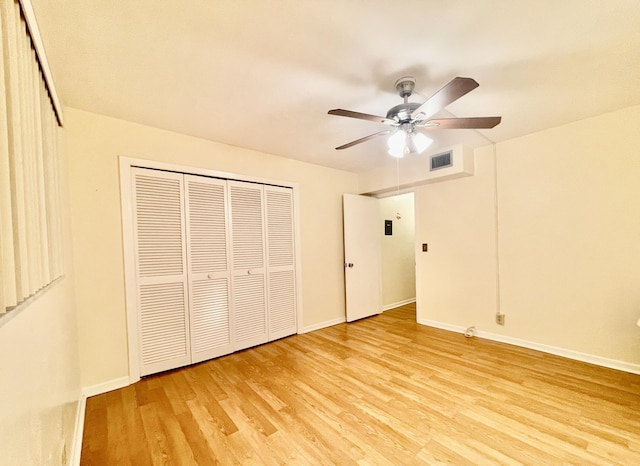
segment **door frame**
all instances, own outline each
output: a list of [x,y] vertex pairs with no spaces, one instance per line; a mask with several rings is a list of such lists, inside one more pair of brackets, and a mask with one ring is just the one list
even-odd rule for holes
[[[414,222],[417,216],[415,199],[416,193],[416,188],[411,187],[401,189],[392,191],[386,191],[382,193],[360,193],[357,195],[365,196],[369,196],[375,199],[380,200],[384,198],[394,197],[400,195],[411,193],[413,193],[414,197],[413,210],[412,214],[414,217]],[[414,258],[415,288],[415,299],[407,302],[407,304],[411,302],[415,302],[416,308],[416,323],[418,320],[418,308],[419,304],[418,289],[418,271],[417,264],[419,248],[420,244],[415,235],[416,227],[414,223]],[[382,262],[381,264],[381,274],[384,273]],[[382,305],[382,312],[385,313],[384,305]],[[345,322],[346,320],[346,308],[345,310]],[[346,291],[346,282],[345,284],[345,293]]]
[[[415,280],[414,291],[415,298],[401,302],[399,305],[414,303],[416,304],[416,321],[417,323],[418,291],[418,270],[417,266],[418,254],[420,250],[420,244],[417,239],[416,234],[416,227],[415,223],[416,215],[416,205],[415,201],[416,193],[416,188],[405,188],[401,190],[379,194],[372,196],[379,200],[391,198],[407,194],[413,194],[413,208],[411,212],[414,222],[414,227],[413,231],[414,237],[413,245],[414,273]],[[383,304],[383,313],[387,310]],[[382,271],[383,275],[384,271]]]
[[119,161],[123,250],[125,285],[125,305],[126,309],[129,371],[129,384],[136,383],[140,378],[139,350],[136,287],[136,272],[134,248],[134,222],[133,187],[131,169],[135,167],[160,170],[195,175],[199,175],[229,180],[242,181],[291,188],[293,196],[295,273],[296,305],[296,333],[303,333],[302,276],[302,271],[300,235],[300,212],[299,187],[298,183],[244,175],[205,168],[168,163],[144,159],[120,156]]

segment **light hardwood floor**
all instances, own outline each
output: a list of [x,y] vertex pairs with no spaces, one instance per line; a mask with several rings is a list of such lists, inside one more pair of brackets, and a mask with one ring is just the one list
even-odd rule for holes
[[521,464],[534,465],[565,464],[640,465],[640,377],[508,345],[483,340],[416,324],[413,304],[374,317],[284,339],[190,367],[145,378],[132,386],[88,399],[82,451],[82,465],[211,464],[345,464]]

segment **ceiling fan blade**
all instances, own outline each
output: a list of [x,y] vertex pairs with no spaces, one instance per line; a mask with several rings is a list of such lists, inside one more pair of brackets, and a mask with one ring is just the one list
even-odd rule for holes
[[371,121],[377,122],[389,125],[396,125],[399,123],[395,120],[384,117],[367,114],[358,112],[340,109],[333,109],[328,112],[328,114],[348,117],[361,119]]
[[433,119],[429,120],[423,124],[417,124],[416,126],[425,128],[426,129],[486,129],[493,128],[501,122],[501,117],[470,117],[468,118],[455,118]]
[[411,119],[423,120],[428,118],[451,103],[463,96],[480,85],[472,78],[456,77],[447,84],[428,99],[422,105],[412,112]]
[[376,138],[376,137],[385,135],[390,133],[392,131],[390,130],[386,130],[373,134],[364,137],[350,142],[341,146],[337,147],[336,146],[336,150],[340,150],[352,147],[353,146],[367,141]]

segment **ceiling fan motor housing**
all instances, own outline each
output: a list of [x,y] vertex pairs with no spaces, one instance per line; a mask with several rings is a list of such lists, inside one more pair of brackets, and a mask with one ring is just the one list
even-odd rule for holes
[[416,103],[404,103],[395,106],[390,109],[387,113],[386,118],[390,119],[394,119],[400,123],[411,122],[411,115],[415,109],[417,109],[422,104]]
[[411,96],[412,93],[415,87],[415,83],[416,81],[414,77],[410,76],[406,76],[398,79],[395,84],[396,89],[401,97],[403,98]]
[[416,109],[422,104],[414,103],[409,103],[408,99],[412,94],[415,87],[415,78],[411,76],[406,76],[397,80],[395,84],[396,89],[401,97],[404,99],[404,103],[398,105],[391,108],[387,113],[387,118],[396,120],[401,124],[406,123],[411,121],[411,115],[415,109]]

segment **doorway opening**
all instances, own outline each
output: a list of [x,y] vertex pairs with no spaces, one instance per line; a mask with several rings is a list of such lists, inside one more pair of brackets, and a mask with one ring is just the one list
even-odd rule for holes
[[382,240],[381,253],[382,287],[382,307],[383,311],[416,302],[416,275],[415,266],[416,262],[415,225],[415,213],[414,192],[409,192],[379,199],[381,222],[385,227],[385,233]]

